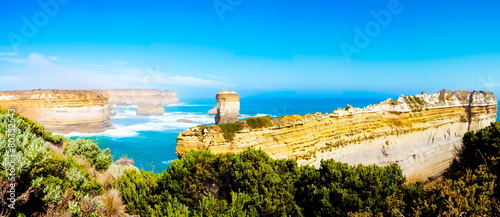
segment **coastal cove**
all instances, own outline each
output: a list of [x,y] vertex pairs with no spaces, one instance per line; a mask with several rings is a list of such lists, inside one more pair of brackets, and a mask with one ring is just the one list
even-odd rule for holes
[[[203,124],[214,124],[214,118],[206,112],[215,106],[215,99],[181,99],[180,103],[164,106],[165,112],[163,116],[135,116],[135,106],[115,106],[118,114],[110,118],[115,129],[107,130],[101,133],[93,133],[89,134],[79,133],[64,134],[72,139],[82,138],[94,140],[102,149],[109,148],[115,161],[121,157],[126,156],[134,160],[137,167],[158,173],[168,168],[171,161],[178,159],[175,151],[177,135],[188,128]],[[256,116],[263,116],[268,115],[274,117],[297,114],[302,115],[319,112],[328,114],[338,108],[345,108],[348,104],[357,107],[364,107],[370,104],[374,104],[384,100],[388,97],[397,98],[397,95],[391,96],[373,96],[350,98],[321,95],[316,97],[274,97],[260,96],[241,98],[240,119]]]

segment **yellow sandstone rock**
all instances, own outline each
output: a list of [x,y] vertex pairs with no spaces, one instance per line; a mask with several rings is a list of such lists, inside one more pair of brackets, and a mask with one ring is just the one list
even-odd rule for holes
[[139,116],[161,116],[163,115],[165,110],[163,106],[155,105],[145,105],[141,106],[138,106],[136,110],[136,115]]
[[240,107],[240,97],[236,92],[223,89],[216,95],[217,104],[214,108],[208,111],[209,114],[215,114],[215,122],[216,124],[233,122],[238,120],[239,113]]
[[13,108],[20,114],[43,125],[48,130],[58,133],[68,133],[74,131],[89,133],[100,132],[113,127],[109,117],[112,110],[108,103],[107,95],[93,91],[77,90],[33,90],[31,91],[8,91],[0,92],[0,108],[8,109]]

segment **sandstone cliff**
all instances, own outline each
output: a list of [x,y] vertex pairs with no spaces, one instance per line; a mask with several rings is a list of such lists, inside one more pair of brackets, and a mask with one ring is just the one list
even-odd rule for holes
[[102,91],[109,95],[109,104],[112,105],[164,105],[174,103],[178,103],[179,101],[176,91],[166,91],[151,89],[124,89],[120,90],[106,90]]
[[67,133],[74,131],[89,133],[100,132],[112,127],[112,124],[109,117],[112,110],[108,104],[107,95],[92,91],[76,90],[33,90],[31,91],[10,91],[0,92],[0,108],[14,108],[16,112],[43,125],[48,130],[58,133]]
[[137,107],[136,111],[136,115],[141,116],[159,116],[163,115],[165,110],[164,107],[157,105],[145,105]]
[[240,107],[239,96],[236,92],[223,89],[216,95],[217,104],[214,108],[208,111],[209,114],[215,114],[215,124],[224,123],[228,123],[233,122],[238,120],[239,113]]
[[382,166],[398,162],[409,181],[423,180],[447,168],[454,157],[455,149],[460,148],[463,135],[468,131],[477,130],[496,120],[497,112],[497,101],[492,92],[443,91],[432,94],[424,93],[412,96],[402,96],[395,100],[389,99],[379,104],[368,106],[362,109],[349,106],[345,109],[337,109],[333,113],[284,116],[271,121],[272,125],[254,129],[247,124],[245,120],[236,122],[244,127],[236,133],[232,141],[226,141],[218,125],[194,127],[180,133],[178,137],[176,150],[179,155],[190,149],[204,149],[217,153],[230,152],[237,153],[248,147],[261,149],[276,159],[289,158],[296,159],[299,164],[319,166],[321,159],[331,159],[352,164],[376,164]]

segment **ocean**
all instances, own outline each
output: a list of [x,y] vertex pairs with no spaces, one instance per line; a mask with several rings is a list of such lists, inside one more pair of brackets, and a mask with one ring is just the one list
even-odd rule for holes
[[[138,168],[158,173],[166,169],[172,160],[178,159],[175,151],[177,135],[182,131],[201,124],[214,124],[214,117],[207,114],[207,111],[214,107],[216,103],[215,99],[181,99],[181,103],[165,106],[165,115],[155,117],[135,116],[135,106],[117,106],[117,115],[113,116],[111,120],[115,128],[101,133],[94,134],[72,133],[65,135],[73,139],[81,138],[94,140],[102,149],[109,148],[115,161],[124,156],[134,160]],[[344,108],[349,104],[355,107],[364,107],[370,104],[375,104],[385,100],[386,96],[375,96],[364,98],[340,98],[319,96],[303,98],[298,97],[286,98],[262,97],[249,97],[240,99],[240,119],[256,116],[263,116],[268,115],[274,117],[297,114],[303,115],[317,112],[330,113],[337,108]],[[398,97],[392,95],[393,99]]]

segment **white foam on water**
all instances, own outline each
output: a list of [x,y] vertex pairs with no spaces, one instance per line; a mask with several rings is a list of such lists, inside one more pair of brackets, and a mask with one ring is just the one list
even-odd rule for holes
[[169,165],[176,160],[172,159],[170,160],[163,161],[160,163],[164,164]]
[[[114,129],[110,129],[100,133],[82,133],[74,132],[63,135],[70,137],[85,137],[104,136],[118,138],[139,136],[140,132],[153,131],[160,132],[158,131],[175,130],[184,130],[199,125],[214,124],[214,117],[206,114],[183,112],[169,112],[165,113],[161,116],[136,116],[135,109],[127,108],[127,109],[118,111],[116,115],[110,118],[111,120],[120,119],[122,124],[114,124]],[[268,114],[247,115],[243,114],[239,117],[256,117],[265,116]],[[129,125],[123,125],[123,119],[135,120]]]
[[[116,119],[125,119],[136,120],[133,124],[127,125],[122,125],[114,124],[114,129],[110,129],[100,133],[82,133],[74,132],[64,135],[68,137],[84,137],[105,136],[117,138],[130,137],[136,136],[140,134],[140,132],[151,131],[163,131],[175,129],[179,129],[184,130],[202,124],[210,124],[214,122],[214,118],[204,114],[202,115],[193,113],[177,112],[164,113],[164,116],[136,116],[135,111],[127,109],[127,110],[118,112],[115,116],[111,117],[111,120]],[[143,121],[145,123],[136,123]],[[181,121],[187,121],[188,123]]]
[[103,136],[119,138],[137,136],[138,134],[137,132],[133,131],[130,130],[125,127],[124,128],[118,127],[115,129],[110,129],[100,133],[86,133],[72,132],[68,134],[61,134],[67,137],[90,137]]

